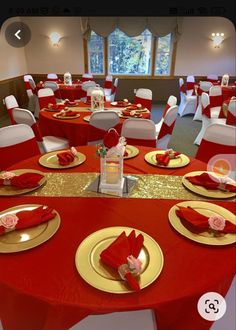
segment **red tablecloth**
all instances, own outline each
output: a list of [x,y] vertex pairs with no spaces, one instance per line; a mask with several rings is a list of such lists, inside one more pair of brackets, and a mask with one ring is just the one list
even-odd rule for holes
[[[40,111],[39,116],[39,122],[40,130],[44,136],[51,135],[67,138],[71,146],[80,145],[86,145],[88,142],[89,127],[89,123],[83,120],[84,117],[92,114],[92,112],[80,112],[80,118],[69,119],[63,120],[54,118],[53,115],[55,112]],[[125,119],[120,118],[120,122],[116,128],[119,133],[121,132],[121,128],[123,123]],[[78,106],[81,107],[89,107],[84,102],[80,102]],[[109,107],[109,110],[113,110],[109,103],[105,103],[105,108]],[[150,112],[147,114],[142,116],[145,118],[150,118]]]
[[[80,84],[73,84],[70,86],[63,84],[59,83],[59,93],[61,98],[64,99],[68,99],[71,101],[77,100],[83,97],[86,97],[86,91],[82,90],[82,85]],[[37,89],[39,89],[43,88],[43,85],[40,83],[37,84]]]
[[[20,204],[33,203],[49,205],[57,210],[61,217],[61,224],[59,230],[51,239],[35,248],[24,252],[0,255],[0,316],[4,329],[13,330],[23,329],[28,330],[63,330],[67,329],[88,315],[150,308],[154,310],[156,314],[157,326],[159,330],[204,330],[210,328],[211,322],[202,319],[197,311],[197,301],[202,294],[213,290],[225,296],[235,273],[235,245],[218,247],[198,244],[179,235],[170,225],[168,219],[168,210],[180,200],[163,199],[93,198],[40,197],[26,195],[16,197],[0,198],[0,210]],[[127,226],[136,228],[145,232],[151,236],[159,243],[164,255],[164,267],[159,277],[150,285],[138,293],[118,294],[107,293],[96,289],[85,282],[78,273],[75,266],[75,253],[80,243],[89,235],[97,230],[113,226]],[[192,160],[190,165],[180,169],[170,170],[157,168],[146,163],[143,158],[144,154],[153,149],[145,147],[140,147],[141,153],[137,157],[124,162],[125,171],[136,173],[153,173],[177,175],[182,175],[190,171],[206,169],[206,165],[197,160]],[[88,160],[81,165],[65,172],[73,172],[98,171],[99,161],[94,155],[95,147],[79,147],[80,151],[86,154]],[[18,164],[15,168],[39,168],[43,171],[52,171],[39,166],[36,157]],[[212,201],[232,211],[234,207],[232,202]]]

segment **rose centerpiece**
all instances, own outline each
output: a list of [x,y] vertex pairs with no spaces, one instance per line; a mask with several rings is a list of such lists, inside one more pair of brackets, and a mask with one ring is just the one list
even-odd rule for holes
[[124,186],[123,167],[123,159],[125,151],[125,146],[126,142],[124,137],[120,137],[116,130],[112,127],[105,135],[102,143],[97,145],[97,153],[100,157],[100,191],[103,193],[111,193],[115,195],[122,196],[123,186]]

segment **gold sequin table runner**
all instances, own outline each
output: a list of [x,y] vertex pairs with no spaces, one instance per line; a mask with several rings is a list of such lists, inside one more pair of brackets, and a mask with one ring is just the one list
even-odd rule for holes
[[[128,198],[166,199],[187,200],[209,200],[209,198],[205,198],[186,189],[182,184],[182,176],[161,175],[147,174],[132,174],[132,176],[138,178],[137,182],[133,190],[129,193]],[[113,196],[85,190],[97,177],[100,173],[45,173],[47,180],[46,184],[36,191],[32,192],[31,195],[36,196],[46,196],[55,197],[59,196],[66,197],[115,197]],[[236,197],[232,199],[227,199],[227,201],[235,201]]]

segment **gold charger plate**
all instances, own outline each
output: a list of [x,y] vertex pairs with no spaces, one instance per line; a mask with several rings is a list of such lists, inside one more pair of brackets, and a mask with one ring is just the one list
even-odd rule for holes
[[157,164],[156,159],[156,154],[164,154],[165,152],[165,150],[155,150],[157,151],[152,151],[145,154],[144,159],[149,163],[158,167],[167,168],[177,168],[186,166],[190,161],[189,157],[183,154],[180,154],[178,158],[170,160],[168,165],[166,166]]
[[181,222],[175,211],[177,208],[177,206],[181,206],[185,207],[190,206],[198,212],[204,215],[209,217],[212,215],[219,215],[230,221],[236,225],[236,219],[234,214],[228,210],[222,207],[209,202],[191,201],[187,201],[185,202],[181,202],[175,205],[170,209],[168,214],[169,220],[171,224],[175,229],[177,231],[182,235],[192,240],[202,244],[215,245],[226,245],[231,244],[236,242],[236,234],[226,234],[222,236],[216,237],[209,233],[205,232],[198,234],[193,233],[186,228]]
[[[203,173],[208,173],[216,177],[222,177],[222,176],[218,174],[218,176],[215,172],[199,171],[194,171],[184,175],[182,179],[182,184],[191,191],[203,196],[207,197],[218,198],[222,199],[223,198],[230,198],[235,196],[236,194],[236,193],[219,190],[209,190],[204,187],[195,185],[193,184],[185,178],[188,177],[193,176],[200,175]],[[230,184],[236,185],[236,183],[233,179],[231,184],[231,181]]]
[[58,116],[57,114],[53,114],[53,117],[59,119],[74,119],[80,117],[80,114],[77,114],[73,116]]
[[74,161],[67,165],[63,166],[59,164],[57,156],[57,153],[62,152],[67,150],[57,150],[59,151],[55,151],[44,154],[39,158],[39,163],[43,166],[49,168],[58,169],[62,169],[69,168],[77,166],[81,164],[86,160],[86,156],[83,154],[79,152],[77,153],[77,157],[75,157]]
[[124,156],[124,159],[129,159],[134,157],[139,154],[139,149],[137,147],[130,145],[126,145],[125,150],[128,154],[128,156]]
[[[45,173],[32,169],[19,169],[15,170],[11,170],[10,172],[14,173],[17,175],[19,175],[25,173],[36,173],[40,174],[44,176],[40,181],[38,187],[20,189],[13,186],[9,186],[3,185],[5,186],[0,186],[0,196],[11,196],[23,194],[30,192],[37,189],[46,183],[47,179],[46,178]],[[1,177],[1,173],[0,174],[0,179]],[[6,171],[1,172],[3,173]]]
[[[45,242],[49,239],[55,234],[59,227],[60,223],[60,217],[58,213],[54,210],[56,214],[55,218],[34,227],[17,230],[1,235],[0,236],[0,253],[9,253],[18,252],[30,249],[39,245]],[[24,210],[31,210],[35,208],[41,206],[38,204],[27,204],[23,205],[19,205],[0,212],[0,217],[7,214],[14,213]]]
[[[83,279],[92,286],[103,291],[120,294],[132,292],[125,282],[119,276],[116,270],[103,264],[100,259],[100,253],[109,245],[125,230],[127,236],[134,228],[126,227],[108,227],[94,232],[83,240],[77,249],[75,259],[76,268]],[[162,270],[164,261],[162,250],[156,241],[152,237],[141,231],[135,229],[136,234],[141,233],[144,237],[144,243],[138,258],[142,261],[142,271],[139,277],[139,283],[142,290],[153,282],[160,274]]]
[[89,115],[84,117],[83,116],[83,120],[87,122],[91,121],[90,120],[90,117],[92,116]]

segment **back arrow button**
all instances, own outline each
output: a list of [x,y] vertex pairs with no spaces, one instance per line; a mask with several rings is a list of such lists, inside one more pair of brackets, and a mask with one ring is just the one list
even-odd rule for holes
[[21,31],[22,30],[18,30],[15,34],[16,38],[18,38],[18,40],[21,40],[21,36],[20,38],[19,34]]

